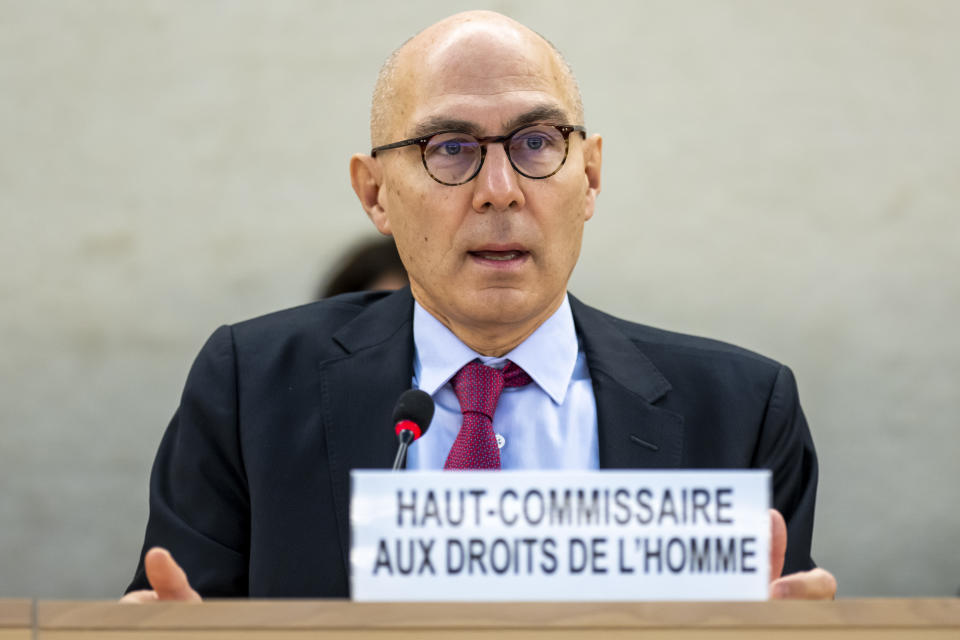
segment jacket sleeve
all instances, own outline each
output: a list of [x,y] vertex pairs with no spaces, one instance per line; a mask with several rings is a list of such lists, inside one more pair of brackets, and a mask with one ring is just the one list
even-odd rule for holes
[[787,527],[787,548],[783,574],[787,574],[810,569],[816,566],[811,557],[811,547],[818,474],[817,460],[811,435],[799,401],[795,379],[789,368],[781,366],[775,380],[769,399],[753,466],[770,469],[772,473],[774,507],[784,516]]
[[198,355],[190,371],[179,406],[163,436],[152,470],[150,482],[149,514],[144,543],[135,577],[127,590],[150,588],[144,572],[143,556],[153,546],[166,547],[185,571],[192,586],[204,597],[237,597],[247,595],[250,518],[250,503],[239,433],[236,357],[231,327],[223,326],[213,333]]

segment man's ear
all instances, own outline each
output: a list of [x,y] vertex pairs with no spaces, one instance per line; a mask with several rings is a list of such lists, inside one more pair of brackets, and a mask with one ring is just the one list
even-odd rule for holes
[[390,224],[381,197],[381,190],[383,179],[382,167],[376,158],[363,154],[356,154],[351,157],[349,168],[352,186],[363,208],[380,233],[391,236]]
[[601,189],[602,145],[602,138],[598,133],[586,139],[583,146],[584,158],[584,167],[586,187],[585,210],[585,220],[589,220],[594,214],[596,199]]

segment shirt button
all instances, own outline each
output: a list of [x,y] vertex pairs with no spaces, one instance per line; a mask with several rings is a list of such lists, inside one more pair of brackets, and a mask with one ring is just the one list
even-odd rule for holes
[[498,449],[502,449],[505,445],[505,437],[500,434],[495,434],[496,444],[497,442]]

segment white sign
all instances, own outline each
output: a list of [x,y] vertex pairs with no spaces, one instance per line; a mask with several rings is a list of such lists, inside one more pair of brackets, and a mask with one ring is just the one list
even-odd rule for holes
[[352,598],[362,601],[587,601],[664,600],[765,600],[768,594],[770,519],[770,472],[752,471],[630,471],[562,472],[522,471],[426,472],[352,471],[351,544]]

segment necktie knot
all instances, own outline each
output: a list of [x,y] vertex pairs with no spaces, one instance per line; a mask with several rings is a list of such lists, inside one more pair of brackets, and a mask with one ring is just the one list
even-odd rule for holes
[[502,371],[504,378],[504,387],[521,387],[531,383],[532,379],[523,369],[511,361],[507,361],[506,365]]
[[524,386],[532,381],[529,374],[510,360],[502,370],[484,365],[475,359],[463,367],[452,377],[451,384],[458,399],[463,413],[471,412],[483,414],[492,421],[499,398],[503,388]]

